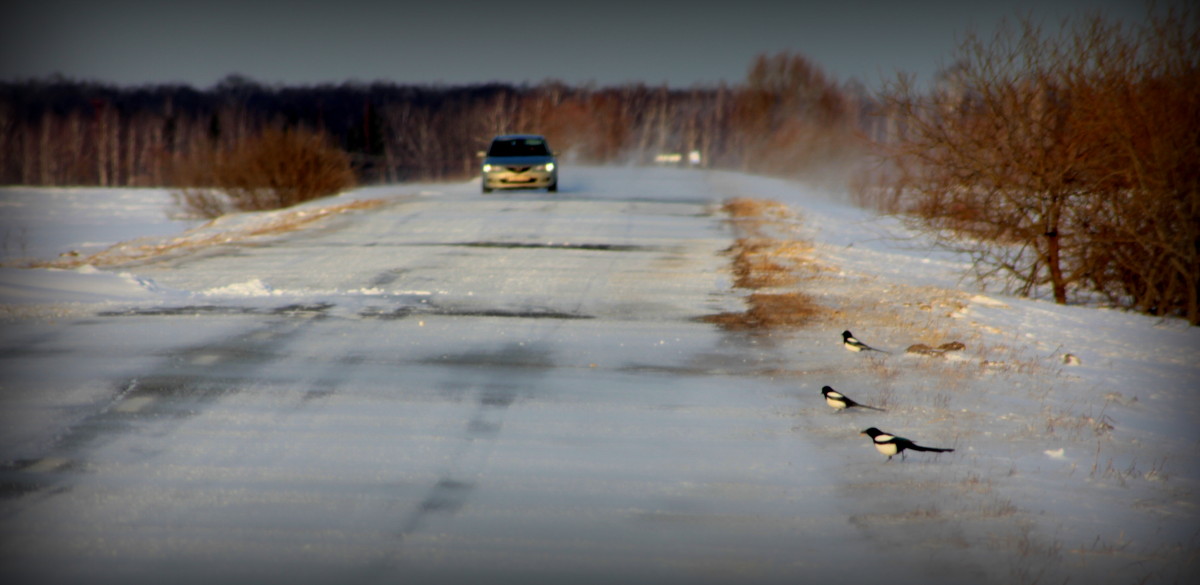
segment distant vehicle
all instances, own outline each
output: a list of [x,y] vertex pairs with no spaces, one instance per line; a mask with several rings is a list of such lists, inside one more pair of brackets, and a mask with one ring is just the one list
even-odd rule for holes
[[539,135],[521,134],[495,136],[482,163],[481,181],[483,193],[489,193],[496,189],[529,189],[544,188],[549,192],[557,192],[558,176],[557,161],[545,138]]

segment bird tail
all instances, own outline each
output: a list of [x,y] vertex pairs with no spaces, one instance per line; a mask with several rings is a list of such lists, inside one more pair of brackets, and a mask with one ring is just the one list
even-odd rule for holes
[[952,448],[939,448],[927,447],[919,445],[913,444],[909,449],[914,451],[929,452],[952,452],[955,450]]
[[864,408],[882,412],[886,412],[886,410],[882,408],[872,406],[863,404],[857,404],[855,405]]

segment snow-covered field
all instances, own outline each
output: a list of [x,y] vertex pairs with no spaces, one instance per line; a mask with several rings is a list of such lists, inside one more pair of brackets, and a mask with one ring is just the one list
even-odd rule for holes
[[[823,533],[844,541],[848,529],[862,536],[855,550],[842,551],[848,564],[872,557],[866,547],[882,547],[882,556],[935,565],[950,555],[976,559],[984,574],[946,573],[946,581],[965,579],[987,582],[1188,582],[1200,572],[1200,389],[1200,327],[1097,307],[1059,306],[1045,300],[1014,298],[962,279],[967,260],[929,248],[895,221],[841,203],[837,195],[774,179],[718,172],[605,168],[564,172],[564,197],[621,198],[635,183],[642,198],[717,201],[734,196],[783,201],[798,213],[793,235],[813,242],[817,275],[797,285],[830,310],[817,336],[777,332],[763,343],[774,365],[757,374],[782,389],[779,403],[762,416],[789,421],[796,448],[818,448],[827,465],[846,465],[811,497],[846,509],[847,523],[795,527],[819,541]],[[286,212],[239,215],[206,225],[176,217],[166,191],[145,189],[36,189],[0,188],[3,240],[0,274],[0,320],[29,327],[133,307],[169,306],[209,299],[291,297],[305,293],[252,278],[208,288],[188,289],[186,276],[165,281],[115,261],[135,246],[108,248],[121,242],[152,245],[210,242],[215,233],[232,242]],[[304,206],[309,210],[399,194],[414,200],[473,196],[479,185],[474,183],[372,187]],[[857,431],[873,425],[933,446],[956,448],[952,455],[915,454],[888,464]],[[778,356],[826,356],[844,328],[891,355],[838,354],[839,365],[814,367]],[[826,383],[863,402],[887,407],[884,414],[830,413],[817,392]],[[109,249],[98,264],[60,270],[15,268],[26,261],[90,256]],[[962,341],[967,349],[937,359],[903,353],[909,344]],[[20,430],[60,424],[49,412],[23,407],[23,413],[48,412],[47,420],[20,420]],[[0,452],[11,457],[19,434],[3,430]],[[336,291],[371,297],[378,290]]]

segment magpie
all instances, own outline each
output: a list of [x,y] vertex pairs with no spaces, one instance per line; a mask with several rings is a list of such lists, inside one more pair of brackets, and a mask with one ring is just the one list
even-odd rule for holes
[[829,386],[825,386],[820,390],[829,406],[840,412],[845,409],[852,407],[859,407],[883,412],[884,409],[859,403],[840,393]]
[[843,340],[843,346],[849,351],[855,352],[868,351],[876,351],[884,353],[891,353],[884,350],[877,349],[867,345],[856,338],[853,335],[850,331],[847,330],[842,332]]
[[955,449],[937,448],[927,447],[915,444],[911,440],[886,433],[874,427],[870,427],[860,433],[871,437],[874,445],[880,453],[888,456],[888,462],[899,452],[904,460],[903,451],[908,450],[930,452],[953,452]]

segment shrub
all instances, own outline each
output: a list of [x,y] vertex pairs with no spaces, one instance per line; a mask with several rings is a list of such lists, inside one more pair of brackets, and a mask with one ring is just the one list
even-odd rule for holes
[[195,153],[176,168],[176,182],[182,186],[176,193],[176,198],[187,211],[203,217],[215,217],[230,211],[252,211],[284,208],[310,200],[334,194],[354,186],[355,179],[350,160],[344,152],[331,145],[324,135],[306,130],[288,130],[268,129],[255,136],[236,143],[232,148]]
[[1069,293],[1099,292],[1116,304],[1155,314],[1181,316],[1200,324],[1200,147],[1195,135],[1200,125],[1200,11],[1182,7],[1137,29],[1111,24],[1096,16],[1048,36],[1027,19],[1015,28],[1003,27],[989,43],[970,35],[961,46],[958,60],[937,89],[922,95],[902,78],[889,92],[888,103],[898,134],[886,153],[897,173],[891,177],[894,199],[925,229],[943,236],[945,244],[971,254],[980,276],[1003,275],[1013,290],[1026,295],[1048,287],[1057,303],[1067,303]]

